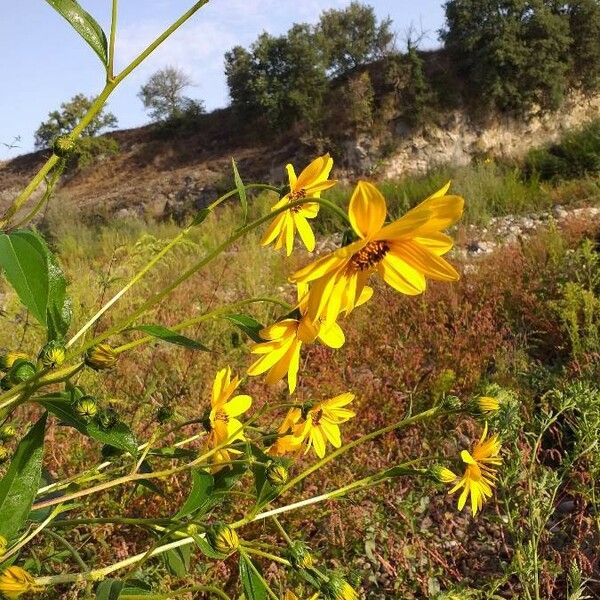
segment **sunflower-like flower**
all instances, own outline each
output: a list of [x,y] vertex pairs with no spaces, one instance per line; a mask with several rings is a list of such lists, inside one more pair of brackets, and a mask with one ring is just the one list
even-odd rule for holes
[[300,358],[300,352],[303,344],[312,343],[318,338],[324,344],[332,348],[339,348],[345,343],[345,336],[340,326],[334,322],[324,323],[320,320],[313,321],[307,314],[308,286],[298,285],[298,301],[297,318],[287,318],[261,330],[260,337],[266,341],[253,346],[251,353],[262,355],[248,368],[247,373],[252,376],[268,372],[265,381],[269,384],[274,384],[281,380],[287,373],[289,392],[293,393],[296,387]]
[[[232,379],[230,366],[218,371],[213,384],[211,402],[211,409],[208,419],[210,432],[208,439],[209,446],[214,448],[240,440],[245,440],[242,423],[236,418],[247,411],[252,403],[252,398],[248,395],[231,396],[241,383],[237,376]],[[232,455],[241,453],[225,445],[212,455],[213,462],[217,464],[232,461]]]
[[[277,250],[285,246],[288,257],[293,249],[295,233],[297,229],[301,239],[308,251],[313,252],[315,245],[315,239],[314,234],[307,220],[315,218],[319,210],[319,204],[307,202],[280,213],[274,218],[261,240],[261,244],[265,246],[275,242],[274,246]],[[335,185],[337,181],[328,179],[333,164],[333,160],[328,153],[315,159],[297,177],[293,165],[288,164],[286,168],[289,180],[290,192],[286,195],[273,206],[271,210],[277,210],[292,202],[306,198],[319,198],[321,192]]]
[[456,222],[462,214],[464,200],[460,196],[448,195],[449,183],[396,221],[384,226],[387,212],[385,199],[375,186],[365,181],[359,181],[350,201],[349,218],[353,229],[360,239],[310,264],[292,275],[289,281],[311,285],[308,304],[308,314],[313,321],[324,315],[327,322],[333,322],[341,312],[348,313],[357,306],[371,274],[376,271],[388,284],[401,293],[415,295],[422,293],[426,287],[426,277],[442,281],[456,281],[459,277],[457,271],[441,257],[453,247],[453,239],[440,232]]
[[470,495],[473,517],[481,510],[485,501],[492,496],[492,488],[497,475],[494,467],[502,463],[502,459],[499,455],[501,444],[497,435],[493,435],[488,438],[488,427],[486,423],[480,440],[475,443],[471,453],[466,450],[461,451],[461,458],[466,465],[465,473],[448,493],[453,493],[462,488],[463,490],[458,501],[458,509],[463,510],[468,497]]
[[305,454],[312,447],[319,458],[323,458],[325,454],[328,440],[336,448],[341,447],[341,434],[339,425],[354,417],[356,413],[344,407],[354,400],[354,394],[347,392],[335,397],[318,403],[309,410],[303,427],[299,434],[305,444]]

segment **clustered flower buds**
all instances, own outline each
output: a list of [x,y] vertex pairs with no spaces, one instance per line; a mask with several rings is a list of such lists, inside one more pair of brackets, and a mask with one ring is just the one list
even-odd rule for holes
[[12,565],[0,573],[0,591],[7,600],[16,600],[26,593],[38,591],[38,587],[35,582],[34,578],[26,571],[20,567]]
[[239,546],[240,541],[236,531],[229,526],[224,524],[219,524],[210,528],[207,532],[207,538],[213,550],[224,555],[229,555],[236,551]]
[[103,344],[99,344],[93,347],[87,352],[86,359],[86,364],[96,370],[102,370],[112,368],[116,363],[118,356],[113,347],[108,344],[104,343]]

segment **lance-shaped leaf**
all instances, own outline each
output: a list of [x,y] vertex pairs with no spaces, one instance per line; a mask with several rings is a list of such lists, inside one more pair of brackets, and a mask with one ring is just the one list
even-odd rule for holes
[[256,567],[251,561],[246,554],[240,554],[239,564],[240,578],[244,592],[245,598],[248,600],[267,600],[267,591],[264,582],[258,573],[258,569]]
[[12,286],[22,302],[30,312],[48,331],[48,339],[53,340],[63,337],[67,332],[71,319],[71,302],[66,293],[66,281],[60,266],[42,238],[35,232],[28,230],[18,230],[7,234],[0,234],[0,266],[4,271],[6,278]]
[[60,14],[64,17],[80,36],[84,39],[97,55],[105,66],[108,64],[108,52],[107,39],[105,33],[95,19],[88,13],[74,0],[47,0],[48,3]]
[[239,197],[240,201],[242,207],[243,225],[245,225],[247,221],[248,205],[247,201],[246,190],[238,171],[237,166],[234,159],[232,157],[232,167],[234,176],[234,180]]
[[176,513],[175,518],[182,518],[192,514],[203,514],[211,506],[211,497],[214,487],[214,477],[209,473],[201,469],[193,469],[191,472],[191,490],[186,500],[180,510]]
[[35,424],[21,441],[18,446],[7,472],[0,482],[0,535],[9,540],[13,538],[25,523],[29,514],[40,483],[42,465],[44,438],[47,414],[46,412],[43,417]]
[[140,325],[130,328],[132,330],[137,330],[163,341],[189,349],[210,352],[212,351],[202,343],[179,334],[163,326],[157,325]]
[[229,314],[222,317],[235,325],[256,343],[264,342],[265,340],[260,337],[260,332],[264,327],[263,325],[251,316],[244,314]]

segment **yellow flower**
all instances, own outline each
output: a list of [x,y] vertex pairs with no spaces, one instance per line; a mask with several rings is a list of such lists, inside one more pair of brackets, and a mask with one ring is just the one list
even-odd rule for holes
[[305,343],[313,343],[317,338],[326,345],[332,348],[339,348],[345,343],[345,336],[340,326],[334,322],[325,324],[318,320],[314,321],[307,316],[307,286],[299,285],[298,290],[299,303],[298,308],[299,318],[288,318],[262,330],[259,336],[267,341],[254,345],[250,352],[261,355],[247,370],[248,374],[253,376],[268,372],[265,381],[269,384],[275,384],[287,374],[289,392],[293,393],[297,384],[297,376],[299,368],[301,346]]
[[453,493],[464,487],[458,501],[458,509],[463,510],[468,497],[470,494],[473,517],[482,509],[484,501],[492,496],[492,488],[494,484],[496,470],[492,467],[502,463],[502,459],[499,455],[501,444],[496,434],[487,439],[488,428],[486,423],[482,436],[475,444],[471,453],[465,450],[461,451],[461,458],[466,465],[465,474],[448,493]]
[[385,199],[375,186],[365,181],[359,181],[349,204],[349,216],[352,227],[360,239],[316,261],[293,274],[290,281],[311,284],[308,305],[308,314],[314,321],[324,315],[327,322],[333,322],[341,312],[348,313],[358,305],[370,276],[375,270],[391,286],[399,292],[410,295],[420,294],[426,289],[426,276],[441,281],[455,281],[460,277],[455,269],[441,257],[451,249],[454,240],[440,232],[459,220],[463,207],[463,198],[447,194],[449,183],[396,221],[384,226],[387,211]]
[[[229,366],[217,372],[213,385],[211,400],[211,410],[209,415],[210,433],[208,439],[209,445],[214,448],[225,444],[229,444],[237,440],[244,440],[243,425],[236,417],[247,411],[253,402],[249,395],[239,395],[231,397],[241,382],[238,377],[231,378],[231,370]],[[229,462],[234,454],[239,454],[239,451],[223,446],[212,455],[213,462],[217,463]]]
[[306,444],[305,454],[312,446],[319,459],[325,456],[327,440],[336,448],[341,447],[341,434],[339,425],[356,416],[354,412],[344,407],[354,400],[354,394],[348,392],[319,403],[308,411],[306,421],[300,435]]
[[272,446],[268,449],[268,453],[275,456],[280,456],[299,451],[303,440],[302,436],[303,424],[299,424],[302,414],[300,408],[291,408],[288,412],[281,425],[278,430],[279,436]]
[[[296,229],[307,249],[312,252],[315,246],[315,238],[307,219],[311,219],[317,216],[319,209],[319,203],[308,203],[296,206],[291,209],[280,213],[274,218],[262,239],[261,244],[265,246],[275,242],[275,249],[280,249],[285,245],[288,257],[292,253]],[[334,162],[328,153],[311,162],[297,178],[294,168],[290,163],[286,167],[291,191],[273,206],[271,210],[276,210],[290,203],[306,197],[320,197],[321,192],[335,185],[337,181],[327,179]]]
[[484,396],[477,399],[477,405],[479,409],[482,413],[491,413],[497,411],[500,407],[500,403],[498,399],[491,397]]
[[0,592],[9,600],[16,600],[25,593],[37,591],[39,588],[36,586],[34,578],[25,570],[17,566],[11,566],[4,570],[0,575]]

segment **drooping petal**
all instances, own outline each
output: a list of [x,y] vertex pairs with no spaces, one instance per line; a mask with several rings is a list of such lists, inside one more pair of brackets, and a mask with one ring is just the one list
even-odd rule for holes
[[272,220],[270,224],[265,233],[261,239],[260,243],[262,246],[266,246],[270,244],[281,234],[283,226],[285,222],[286,213],[280,213]]
[[327,439],[334,447],[339,448],[341,445],[341,434],[339,426],[335,423],[331,422],[326,419],[321,419],[320,423],[320,427],[324,435]]
[[[299,351],[302,343],[294,338],[289,341],[292,343],[286,344],[286,351],[271,367],[265,378],[265,382],[270,385],[273,385],[280,381],[285,375],[289,371],[292,361],[299,362]],[[292,366],[292,369],[298,370],[297,364]]]
[[295,341],[293,337],[291,337],[281,343],[278,347],[268,354],[263,355],[247,369],[247,373],[252,376],[259,375],[267,371],[284,358],[290,347]]
[[359,181],[354,191],[350,201],[348,212],[351,224],[355,232],[362,238],[369,238],[378,232],[383,227],[387,212],[385,198],[373,184],[365,181]]
[[347,263],[351,256],[357,252],[365,245],[365,241],[359,240],[319,259],[292,274],[289,278],[290,281],[296,283],[300,282],[307,283],[320,278],[337,269],[342,267]]
[[394,255],[399,256],[416,270],[433,279],[441,281],[455,281],[459,279],[459,274],[446,260],[428,251],[418,244],[411,240],[407,240],[400,242],[396,242],[392,247],[392,251]]
[[345,336],[343,331],[339,324],[335,322],[327,324],[323,324],[319,330],[318,337],[323,343],[331,348],[337,349],[342,347],[345,342]]
[[310,432],[309,439],[310,441],[307,447],[307,451],[309,450],[311,443],[314,448],[315,452],[319,458],[324,458],[326,450],[326,445],[324,437],[322,433],[319,428],[313,427]]
[[285,242],[287,256],[290,256],[293,250],[294,244],[295,222],[292,216],[286,213],[286,219]]
[[297,379],[299,368],[300,361],[300,357],[301,343],[298,343],[293,346],[293,351],[289,361],[288,372],[288,387],[291,395],[295,390],[297,385]]
[[213,383],[211,405],[215,406],[225,400],[222,400],[223,392],[226,387],[230,382],[231,375],[231,371],[230,367],[225,367],[217,372]]
[[285,319],[265,328],[260,331],[260,338],[267,340],[276,340],[291,335],[297,326],[298,322],[293,319]]
[[316,244],[315,237],[311,227],[308,223],[305,217],[301,213],[293,214],[293,219],[296,227],[298,231],[300,237],[305,246],[309,252],[313,252]]
[[416,295],[425,291],[426,287],[425,276],[408,264],[401,258],[390,251],[378,265],[378,271],[382,277],[388,284],[401,293],[408,295]]

